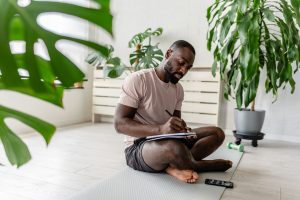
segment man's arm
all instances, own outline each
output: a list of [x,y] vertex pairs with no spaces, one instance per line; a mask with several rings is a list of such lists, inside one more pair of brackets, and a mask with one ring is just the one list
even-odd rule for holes
[[[182,119],[181,119],[184,127],[185,127],[184,130],[180,131],[183,132],[191,132],[192,130],[189,126],[188,128],[186,122]],[[181,118],[181,113],[181,111],[179,110],[175,110],[173,114],[173,116],[175,116],[179,118]]]
[[148,125],[142,124],[134,120],[133,121],[134,116],[136,113],[137,109],[132,107],[127,106],[122,104],[118,104],[116,109],[115,116],[114,125],[117,132],[125,134],[130,136],[137,137],[144,137],[154,135],[172,133],[182,130],[184,126],[181,119],[179,118],[174,116],[169,119],[165,124],[157,125]]

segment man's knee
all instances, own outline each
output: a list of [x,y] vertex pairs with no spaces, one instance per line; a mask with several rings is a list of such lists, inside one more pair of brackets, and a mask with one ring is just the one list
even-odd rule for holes
[[180,157],[186,153],[185,145],[181,142],[176,140],[166,140],[163,146],[164,149],[168,159],[171,161],[172,160],[180,158]]
[[218,143],[221,145],[223,142],[225,138],[225,136],[224,132],[221,128],[217,127],[216,126],[214,131],[216,135],[218,138]]

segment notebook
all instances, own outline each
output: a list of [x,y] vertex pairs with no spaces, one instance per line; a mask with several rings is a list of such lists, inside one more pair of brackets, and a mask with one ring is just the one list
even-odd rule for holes
[[167,139],[184,139],[190,137],[196,137],[196,133],[194,132],[189,132],[187,133],[177,133],[167,134],[163,134],[151,136],[147,136],[146,139],[148,141],[156,140]]

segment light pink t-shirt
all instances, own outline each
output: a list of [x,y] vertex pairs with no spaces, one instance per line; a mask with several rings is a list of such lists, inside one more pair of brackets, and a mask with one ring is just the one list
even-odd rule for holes
[[[133,119],[143,124],[147,124],[154,125],[163,124],[169,120],[170,116],[166,113],[166,109],[172,114],[176,110],[181,110],[182,102],[184,98],[184,94],[183,89],[180,83],[174,84],[170,83],[166,83],[159,79],[156,73],[154,68],[150,68],[152,69],[147,69],[138,71],[131,74],[126,78],[123,84],[119,102],[121,104],[132,107],[137,108],[137,112]],[[125,138],[125,142],[127,146],[133,145],[134,137],[126,136]]]

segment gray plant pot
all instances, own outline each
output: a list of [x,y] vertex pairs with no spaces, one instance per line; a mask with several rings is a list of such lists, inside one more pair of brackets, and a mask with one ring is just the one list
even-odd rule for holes
[[238,134],[249,135],[253,135],[251,136],[257,135],[261,132],[261,128],[262,128],[265,116],[265,111],[263,110],[257,110],[253,111],[247,110],[241,110],[235,109],[234,114],[236,130]]

